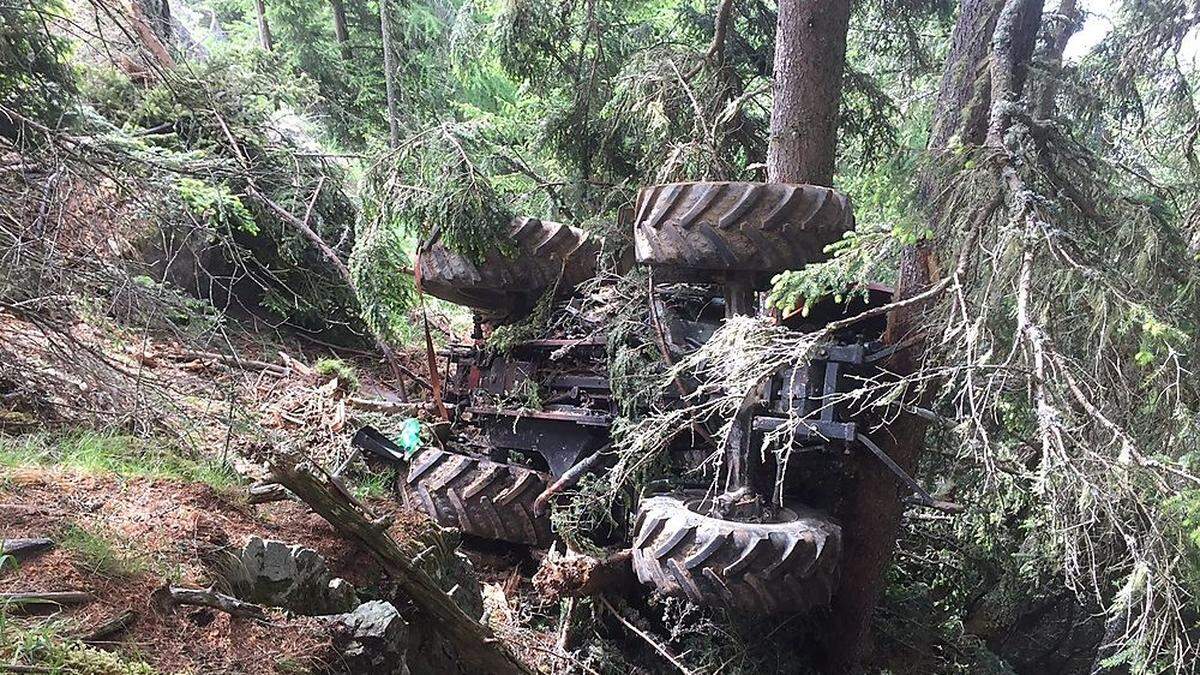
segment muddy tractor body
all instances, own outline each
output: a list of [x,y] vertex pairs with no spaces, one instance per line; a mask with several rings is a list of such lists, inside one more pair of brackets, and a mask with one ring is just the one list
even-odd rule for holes
[[[828,603],[841,565],[842,525],[833,519],[844,461],[851,448],[863,446],[880,455],[843,395],[877,373],[877,363],[887,352],[879,342],[884,317],[850,323],[830,336],[804,364],[776,372],[747,396],[730,425],[714,424],[685,434],[671,458],[674,477],[670,490],[640,495],[628,529],[611,534],[619,545],[632,547],[632,564],[639,580],[661,593],[750,613],[797,611]],[[482,340],[450,346],[446,400],[457,419],[457,445],[422,449],[410,461],[402,487],[409,500],[439,522],[475,536],[543,547],[555,540],[548,509],[555,495],[587,473],[603,473],[620,407],[608,369],[609,336],[603,315],[553,337],[511,342],[501,353],[484,348]],[[832,189],[802,185],[747,183],[682,183],[643,188],[632,214],[636,263],[669,289],[651,296],[659,347],[668,362],[701,348],[727,318],[760,312],[756,295],[776,273],[824,259],[823,249],[854,226],[849,200]],[[555,311],[584,314],[577,287],[596,273],[599,243],[580,229],[522,217],[511,224],[515,253],[474,263],[434,243],[421,252],[419,271],[425,292],[473,308],[484,323],[517,321],[548,294],[556,296]],[[873,287],[853,310],[830,299],[802,312],[782,313],[777,320],[794,331],[815,331],[852,312],[888,302],[890,292]],[[792,444],[786,468],[760,452],[764,436],[783,432]],[[660,394],[662,406],[683,405],[689,386],[681,382]],[[722,446],[718,473],[705,480],[688,479]],[[727,429],[723,438],[711,437],[717,427]]]

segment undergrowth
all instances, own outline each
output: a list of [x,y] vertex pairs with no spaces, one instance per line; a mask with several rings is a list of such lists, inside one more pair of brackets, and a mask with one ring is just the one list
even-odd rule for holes
[[337,358],[322,358],[314,364],[313,369],[321,377],[326,379],[336,377],[348,390],[353,391],[359,389],[360,381],[356,368],[351,364]]
[[147,664],[139,660],[88,646],[63,634],[63,622],[30,624],[9,616],[4,607],[0,605],[0,663],[14,672],[36,672],[96,675],[153,675],[155,671]]
[[73,554],[76,564],[89,574],[107,578],[120,578],[135,577],[149,570],[147,559],[126,549],[118,542],[98,531],[77,523],[73,523],[65,527],[58,539],[59,546]]
[[13,437],[0,437],[0,467],[14,468],[33,467],[58,467],[94,474],[110,473],[125,477],[168,478],[191,482],[201,482],[219,490],[229,490],[238,485],[240,480],[232,468],[209,460],[194,460],[182,455],[182,450],[150,440],[131,436],[84,431],[64,434],[36,433]]

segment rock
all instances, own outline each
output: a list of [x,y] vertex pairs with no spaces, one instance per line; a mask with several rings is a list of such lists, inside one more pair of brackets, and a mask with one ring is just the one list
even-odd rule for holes
[[240,599],[268,606],[282,607],[301,614],[312,615],[336,614],[348,612],[358,604],[354,586],[343,579],[333,577],[327,569],[323,558],[312,549],[276,541],[265,541],[258,537],[251,537],[243,549],[222,566],[225,578],[229,583],[231,592]]
[[338,654],[331,666],[331,672],[346,673],[377,673],[387,675],[410,675],[406,655],[410,629],[393,604],[383,601],[370,601],[360,605],[352,612],[335,616],[328,619],[334,646]]

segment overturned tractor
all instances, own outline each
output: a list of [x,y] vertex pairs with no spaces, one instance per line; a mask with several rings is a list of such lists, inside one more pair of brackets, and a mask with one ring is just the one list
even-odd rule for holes
[[[632,548],[632,565],[639,581],[664,594],[750,613],[799,611],[828,603],[841,565],[842,526],[829,515],[837,503],[836,484],[846,454],[856,447],[877,454],[918,494],[925,494],[865,436],[848,405],[831,402],[877,371],[876,364],[887,352],[880,343],[882,320],[858,322],[836,333],[804,365],[776,373],[746,397],[721,440],[700,428],[672,446],[678,476],[670,490],[642,495],[628,529],[611,535]],[[603,472],[618,407],[605,358],[609,343],[603,318],[573,334],[512,342],[501,354],[484,348],[482,340],[451,347],[446,399],[456,418],[455,444],[419,450],[409,461],[403,489],[409,501],[440,523],[475,536],[546,548],[555,538],[548,512],[553,496],[588,472]],[[650,300],[661,315],[658,338],[665,360],[679,358],[703,346],[727,317],[760,313],[757,295],[776,273],[823,259],[825,248],[854,226],[849,200],[832,189],[805,185],[722,182],[669,184],[645,188],[639,193],[632,217],[636,263],[676,289]],[[570,312],[572,294],[596,272],[600,243],[581,229],[520,217],[511,224],[511,249],[475,263],[435,242],[423,249],[417,270],[425,292],[474,309],[481,324],[499,325],[522,319],[549,295]],[[846,306],[829,301],[810,312],[778,317],[790,330],[814,331],[847,314]],[[800,459],[779,467],[759,454],[764,436],[784,429]],[[713,480],[690,485],[687,479],[718,446],[725,449]],[[360,433],[359,444],[381,455],[394,455],[383,438]],[[690,393],[685,382],[663,395],[663,406],[678,405]],[[869,302],[886,303],[886,291],[872,289]]]

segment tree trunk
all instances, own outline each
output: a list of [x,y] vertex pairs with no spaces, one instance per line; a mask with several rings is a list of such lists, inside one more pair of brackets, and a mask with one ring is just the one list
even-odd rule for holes
[[151,29],[165,47],[172,43],[173,32],[172,19],[169,0],[134,0],[135,11],[139,11],[143,14]]
[[343,535],[372,553],[396,586],[399,595],[409,598],[420,615],[419,620],[450,640],[467,672],[524,675],[534,673],[489,628],[467,615],[437,583],[403,551],[389,533],[389,519],[369,520],[361,505],[328,473],[302,461],[299,456],[283,451],[276,451],[257,458],[266,460],[275,478]]
[[175,68],[175,62],[167,47],[170,43],[171,25],[169,4],[165,0],[161,3],[142,0],[135,0],[131,5],[133,17],[133,28],[149,54],[153,57],[155,63],[165,71]]
[[990,101],[990,74],[987,67],[996,22],[1005,0],[964,0],[951,39],[951,46],[945,64],[932,120],[928,148],[933,153],[939,153],[950,147],[952,138],[957,137],[962,145],[981,145],[985,139]]
[[265,13],[265,7],[264,0],[255,0],[255,7],[260,44],[263,49],[269,52],[273,50],[273,41],[272,37]]
[[837,122],[850,10],[850,0],[779,0],[773,79],[773,104],[767,160],[767,174],[769,182],[807,183],[828,186],[833,183]]
[[1055,102],[1065,49],[1070,39],[1081,27],[1082,17],[1075,0],[1060,0],[1060,4],[1053,16],[1056,26],[1042,56],[1043,71],[1032,85],[1031,99],[1034,103],[1034,114],[1037,119],[1046,119],[1052,117],[1055,111]]
[[335,37],[339,45],[343,60],[349,61],[352,57],[349,47],[349,43],[346,14],[343,0],[330,0],[333,16]]
[[992,43],[991,76],[991,107],[988,126],[987,143],[993,147],[1000,147],[1004,133],[1009,125],[1013,109],[1018,106],[1023,94],[1042,14],[1043,0],[1007,0],[997,20]]
[[[952,147],[954,138],[962,145],[979,146],[987,139],[993,91],[1015,104],[1012,92],[1019,94],[1036,35],[1042,0],[965,0],[953,32],[951,48],[944,67],[927,150],[934,160]],[[904,505],[895,477],[882,464],[864,453],[856,453],[847,486],[842,518],[847,523],[842,580],[834,598],[826,641],[826,671],[831,672],[857,672],[870,649],[871,618],[884,584],[884,576],[894,551]],[[885,364],[886,370],[905,377],[920,368],[931,300],[889,313],[885,344],[910,343]],[[939,276],[939,265],[932,241],[922,241],[902,251],[895,300],[910,299],[929,289]],[[905,471],[914,475],[925,441],[927,422],[918,416],[903,415],[890,425],[877,443]],[[939,191],[937,170],[924,172],[917,181],[922,201],[928,203]],[[993,46],[1000,43],[1005,67],[993,72]],[[1004,37],[996,35],[1002,12],[1006,17]],[[930,213],[930,226],[936,231],[939,220],[937,212]],[[1001,87],[992,85],[998,77]]]
[[380,18],[381,36],[383,47],[385,78],[386,97],[388,113],[390,148],[396,148],[399,144],[398,105],[395,78],[395,63],[394,46],[391,39],[391,20],[388,0],[381,0],[380,7]]

